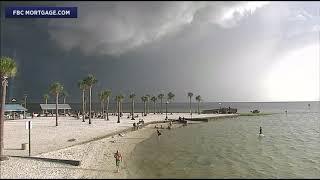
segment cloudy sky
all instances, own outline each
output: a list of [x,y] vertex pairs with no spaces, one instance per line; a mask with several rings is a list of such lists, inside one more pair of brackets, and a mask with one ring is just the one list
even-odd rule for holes
[[5,6],[30,5],[78,6],[78,19],[6,19],[1,13],[1,54],[15,58],[19,67],[18,75],[9,83],[9,97],[21,98],[26,92],[32,101],[39,102],[42,95],[48,91],[48,86],[55,81],[60,81],[69,93],[71,101],[79,103],[80,93],[76,82],[92,72],[99,80],[94,89],[94,93],[107,88],[112,90],[114,94],[135,92],[139,96],[146,94],[155,95],[172,91],[176,96],[176,101],[180,102],[187,101],[186,93],[190,91],[196,95],[200,94],[205,101],[290,101],[319,100],[319,22],[320,2],[220,2],[180,2],[109,2],[2,2],[2,11]]

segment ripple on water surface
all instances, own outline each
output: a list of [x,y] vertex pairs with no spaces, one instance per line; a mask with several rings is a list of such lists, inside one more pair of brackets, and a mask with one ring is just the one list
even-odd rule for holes
[[[319,139],[320,135],[314,129],[320,130],[319,113],[306,114],[308,113],[294,113],[287,116],[280,114],[256,117],[241,117],[214,121],[207,123],[191,125],[185,128],[180,128],[173,131],[165,131],[158,142],[155,135],[144,141],[135,148],[132,158],[128,164],[132,177],[155,178],[313,178],[320,177],[320,162],[319,151],[320,143]],[[263,127],[264,138],[258,136],[259,126]]]

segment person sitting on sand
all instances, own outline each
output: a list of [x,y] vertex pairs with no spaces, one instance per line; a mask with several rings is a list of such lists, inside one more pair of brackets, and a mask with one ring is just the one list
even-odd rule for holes
[[158,129],[157,131],[157,135],[160,136],[161,134],[161,133]]
[[114,158],[116,159],[116,163],[117,171],[118,173],[120,169],[120,161],[122,161],[122,157],[118,150],[117,151],[114,156]]

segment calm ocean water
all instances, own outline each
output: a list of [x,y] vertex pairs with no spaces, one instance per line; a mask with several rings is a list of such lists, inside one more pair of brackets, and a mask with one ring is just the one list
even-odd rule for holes
[[[170,130],[163,131],[160,139],[155,135],[139,144],[132,153],[131,159],[128,163],[129,178],[320,178],[320,121],[319,106],[315,107],[316,103],[311,105],[310,110],[305,103],[287,104],[289,111],[287,115],[283,113],[265,116],[247,117],[243,116],[234,118],[222,119],[206,123],[190,125],[186,127]],[[277,110],[284,108],[286,104],[273,104],[263,104],[261,107]],[[258,137],[260,125],[263,129],[264,137]],[[252,104],[248,104],[241,107],[251,107]]]
[[[244,102],[224,102],[220,105],[223,107],[228,107],[237,108],[239,112],[249,112],[250,110],[257,109],[261,110],[263,112],[284,112],[286,109],[289,112],[304,112],[308,111],[311,112],[315,112],[319,111],[320,107],[320,102],[280,102],[276,103],[272,102],[263,102],[259,103],[255,102],[250,103]],[[172,102],[174,103],[168,104],[168,112],[189,112],[189,103],[178,103]],[[201,102],[200,105],[200,110],[209,109],[219,108],[220,106],[218,102]],[[30,113],[31,112],[39,112],[41,111],[40,107],[40,103],[30,103],[26,105]],[[123,105],[123,112],[131,112],[131,103],[125,102]],[[82,105],[79,103],[70,103],[71,109],[77,111],[81,109]],[[144,104],[139,102],[135,104],[135,112],[142,112]],[[100,103],[93,103],[92,108],[95,111],[100,111]],[[111,102],[109,106],[109,111],[114,113],[115,109],[115,103]],[[197,103],[192,103],[192,107],[193,111],[197,111]],[[150,108],[150,113],[154,111],[153,103],[150,103],[149,110]],[[156,110],[159,111],[160,107],[160,103],[156,105]],[[163,112],[165,112],[165,104],[162,105]],[[310,104],[310,107],[307,105]]]

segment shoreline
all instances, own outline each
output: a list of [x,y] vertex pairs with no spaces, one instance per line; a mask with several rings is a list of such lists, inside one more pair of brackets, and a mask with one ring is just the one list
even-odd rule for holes
[[[10,157],[9,160],[1,162],[1,178],[129,178],[127,170],[126,162],[130,161],[130,157],[135,147],[141,142],[151,137],[156,132],[155,125],[162,125],[167,126],[169,122],[159,121],[146,121],[142,129],[132,131],[132,127],[128,127],[123,129],[117,130],[102,136],[98,136],[72,145],[51,151],[38,154],[32,157],[50,158],[61,159],[76,160],[81,162],[79,166],[73,166],[69,164],[64,164],[32,159],[27,159],[16,157]],[[120,165],[121,169],[119,173],[115,173],[116,167],[113,155],[118,148],[123,157],[123,161]],[[173,129],[183,126],[182,124],[174,121],[173,124]],[[118,135],[120,133],[124,135],[122,137]]]
[[[156,131],[154,125],[166,125],[169,123],[158,123],[154,122],[144,126],[143,128],[135,131],[131,131],[124,133],[122,138],[118,135],[112,136],[70,147],[46,153],[39,154],[33,157],[79,160],[81,161],[80,166],[74,166],[67,164],[63,164],[43,161],[41,160],[27,159],[16,157],[10,157],[10,160],[1,163],[1,178],[77,178],[91,178],[95,179],[104,178],[129,178],[126,164],[130,159],[134,148],[141,142],[151,137]],[[113,155],[118,148],[123,157],[123,162],[120,163],[120,172],[115,174],[116,167]],[[177,123],[173,123],[173,129],[180,127],[183,124]]]

